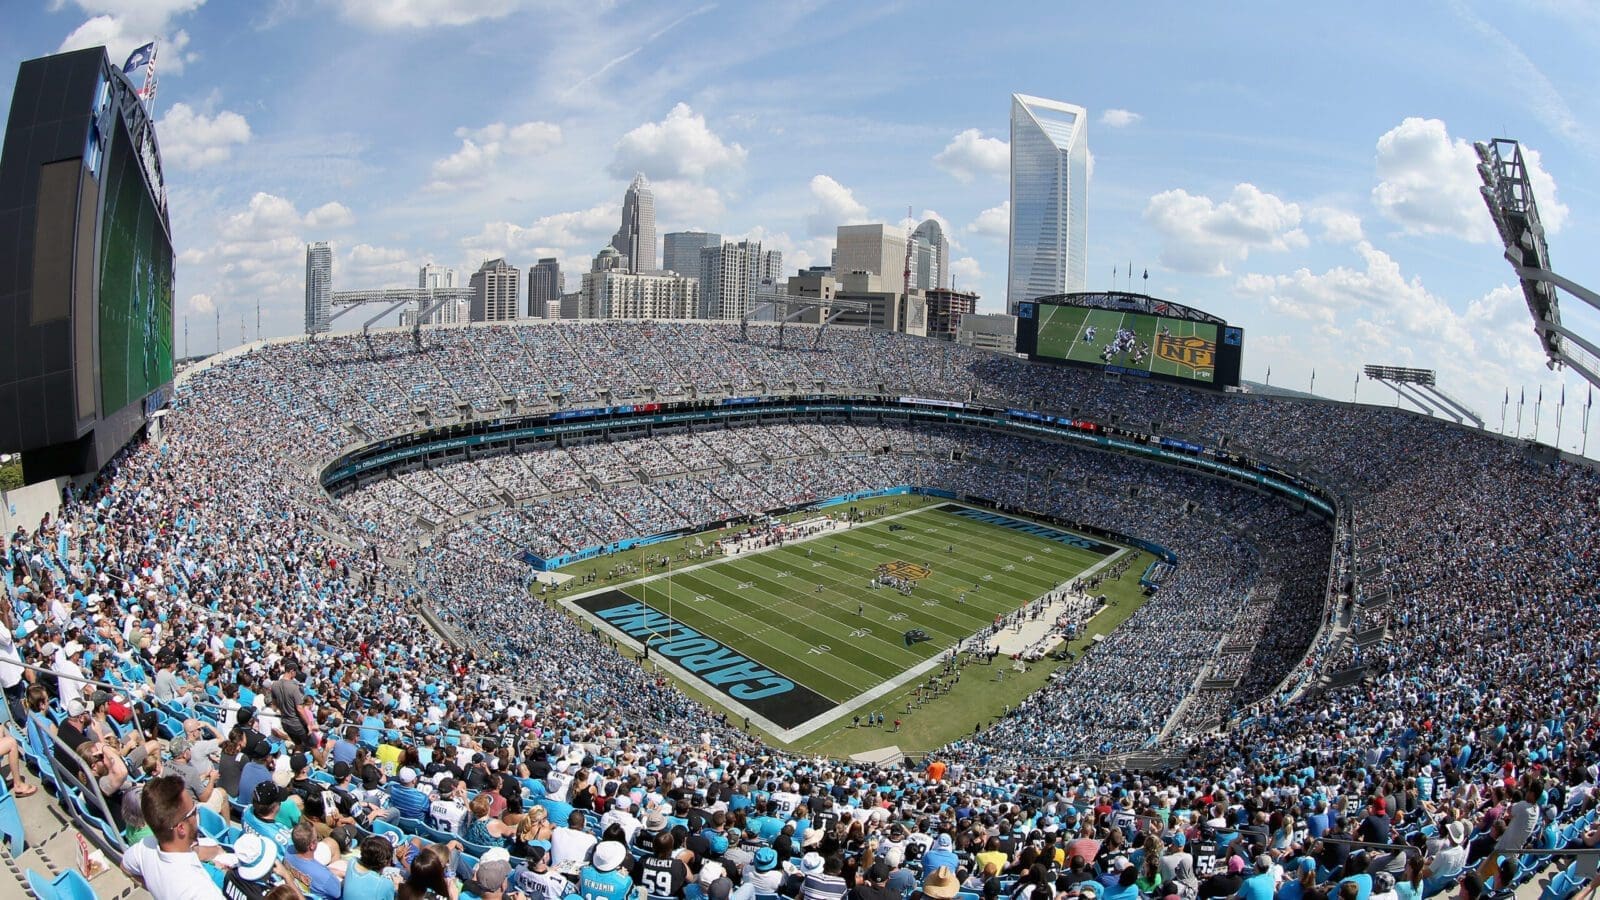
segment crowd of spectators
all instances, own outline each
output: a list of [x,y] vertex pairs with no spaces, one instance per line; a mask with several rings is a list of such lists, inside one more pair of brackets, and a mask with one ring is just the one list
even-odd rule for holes
[[[620,885],[616,844],[685,829],[670,849],[711,896],[793,865],[786,889],[821,900],[841,886],[907,888],[947,900],[954,882],[978,890],[1041,887],[1085,895],[1230,896],[1254,877],[1343,896],[1336,882],[1442,889],[1469,866],[1481,892],[1519,877],[1496,853],[1570,839],[1600,845],[1600,830],[1573,831],[1595,808],[1595,644],[1600,482],[1591,468],[1533,457],[1517,445],[1387,409],[1219,394],[1122,381],[894,335],[831,328],[816,349],[777,350],[771,329],[675,323],[557,323],[430,331],[420,354],[400,334],[279,344],[196,372],[181,386],[161,442],[135,444],[40,529],[7,536],[1,676],[29,749],[90,772],[119,830],[141,816],[163,853],[191,850],[202,795],[309,878],[394,877],[409,885],[455,876],[484,896],[549,875],[536,819],[591,830],[600,843],[579,855],[581,883]],[[1157,594],[1081,662],[991,726],[938,752],[936,769],[858,765],[775,753],[550,609],[528,601],[518,550],[559,552],[889,484],[933,486],[1152,539],[1180,560]],[[1327,670],[1364,666],[1365,682],[1288,702],[1272,689],[1296,667],[1322,620],[1335,526],[1229,483],[1054,444],[956,430],[804,423],[710,430],[451,462],[372,483],[335,502],[319,489],[315,466],[351,445],[456,415],[460,403],[489,414],[509,395],[528,408],[695,394],[855,389],[1062,409],[1228,447],[1313,474],[1342,493],[1353,549],[1337,566],[1363,575],[1351,607],[1351,633],[1383,623],[1389,638],[1360,648],[1327,633],[1313,651]],[[1163,733],[1186,754],[1181,765],[1143,776],[1107,767],[1100,756],[1152,746]],[[388,855],[360,839],[399,821],[438,829],[459,785],[478,794],[447,835],[413,829]],[[1226,644],[1238,687],[1172,717]],[[1330,839],[1346,835],[1414,842],[1415,854],[1348,854]],[[225,830],[241,869],[274,853]],[[156,740],[129,739],[119,715],[143,707]],[[396,552],[435,525],[466,516],[412,554]],[[619,813],[616,835],[568,812]],[[160,881],[153,852],[129,858],[147,882]],[[478,836],[520,847],[510,865]],[[318,861],[328,839],[349,858]],[[304,790],[313,774],[340,791]],[[115,690],[83,688],[77,672]]]

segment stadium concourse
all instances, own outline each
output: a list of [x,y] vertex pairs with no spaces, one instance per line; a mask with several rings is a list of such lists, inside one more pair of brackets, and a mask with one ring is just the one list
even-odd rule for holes
[[[10,790],[0,807],[35,808],[43,781],[64,813],[159,896],[236,896],[429,896],[621,897],[836,896],[1012,897],[1405,900],[1442,893],[1474,900],[1518,890],[1567,898],[1593,876],[1597,855],[1559,851],[1600,845],[1595,819],[1600,483],[1593,468],[1393,409],[1206,392],[1121,380],[908,337],[835,328],[780,350],[772,331],[696,323],[556,323],[429,330],[421,353],[403,333],[261,345],[187,372],[159,441],[136,444],[37,530],[9,535],[0,667],[20,756],[0,739]],[[1179,557],[1169,580],[1122,628],[1054,683],[983,730],[910,765],[882,767],[784,754],[754,739],[526,594],[522,549],[553,553],[884,486],[908,484],[978,495],[1159,542]],[[1341,497],[1335,523],[1240,485],[1134,459],[978,429],[815,420],[693,430],[474,458],[379,479],[334,499],[321,487],[321,468],[351,447],[452,420],[461,408],[498,416],[511,396],[523,413],[626,401],[792,394],[923,396],[1062,413],[1184,439],[1300,472]],[[1154,769],[1124,769],[1130,749],[1163,756]],[[1366,677],[1324,685],[1322,677],[1360,665]],[[1329,594],[1358,578],[1359,604]]]

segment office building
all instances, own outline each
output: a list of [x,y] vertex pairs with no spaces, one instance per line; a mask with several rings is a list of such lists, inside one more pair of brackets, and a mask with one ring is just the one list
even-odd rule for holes
[[698,279],[700,268],[700,254],[703,249],[721,246],[722,239],[719,234],[703,232],[687,231],[667,233],[664,237],[663,269],[669,271]]
[[923,291],[951,287],[949,244],[938,221],[929,219],[919,225],[910,237],[915,243],[913,250],[913,286]]
[[857,271],[889,278],[898,276],[903,280],[906,246],[906,237],[898,227],[881,224],[837,226],[836,247],[833,259],[833,270],[839,278]]
[[656,237],[654,203],[653,194],[644,175],[640,172],[634,179],[625,193],[623,205],[621,226],[612,239],[611,245],[618,253],[629,261],[629,270],[637,272],[656,271]]
[[422,290],[430,290],[451,289],[456,287],[456,272],[453,268],[439,266],[429,262],[419,269],[418,288]]
[[924,292],[927,314],[927,336],[949,340],[955,339],[962,318],[975,312],[979,297],[976,293],[955,291],[951,289],[938,288]]
[[1087,233],[1086,222],[1087,159],[1086,112],[1083,107],[1014,93],[1012,100],[1010,140],[1010,242],[1007,299],[1009,311],[1014,314],[1018,303],[1046,295],[1085,290]]
[[782,259],[780,250],[764,251],[758,241],[723,242],[720,246],[704,248],[701,253],[700,282],[700,318],[737,321],[751,311],[759,293],[777,290],[781,283]]
[[518,318],[520,296],[520,270],[509,264],[503,257],[485,261],[471,277],[470,320],[474,322],[493,321],[509,321]]
[[699,301],[699,279],[672,273],[634,273],[611,269],[588,272],[583,276],[581,295],[581,317],[607,319],[692,319],[697,313]]
[[959,345],[1009,354],[1016,354],[1017,317],[1006,314],[969,314],[962,317],[958,326],[956,341]]
[[559,304],[560,297],[565,291],[565,281],[557,258],[542,258],[528,271],[528,304],[527,315],[534,318],[559,317],[559,307],[555,310],[550,309],[552,304]]
[[326,333],[330,327],[332,291],[332,273],[333,257],[330,245],[326,242],[317,242],[307,245],[306,255],[305,302],[305,333],[310,334]]

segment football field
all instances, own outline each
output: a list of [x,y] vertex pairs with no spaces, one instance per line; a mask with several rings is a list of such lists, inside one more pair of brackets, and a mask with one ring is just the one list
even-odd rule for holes
[[[649,647],[649,658],[730,711],[785,741],[793,741],[854,712],[884,711],[872,704],[937,668],[952,649],[1002,616],[1089,571],[1108,566],[1128,551],[1115,545],[1023,519],[947,502],[778,547],[723,557],[617,587],[566,597],[560,601],[637,653]],[[886,574],[911,587],[908,592],[873,583]],[[906,633],[920,629],[929,639],[908,642]]]
[[[1037,355],[1099,365],[1112,365],[1148,371],[1153,373],[1209,382],[1215,377],[1214,365],[1217,325],[1107,310],[1066,306],[1040,305],[1036,351]],[[1131,352],[1122,349],[1106,358],[1107,346],[1123,327],[1131,330],[1149,351],[1137,362]],[[1158,340],[1158,324],[1167,328],[1170,334],[1164,340]]]

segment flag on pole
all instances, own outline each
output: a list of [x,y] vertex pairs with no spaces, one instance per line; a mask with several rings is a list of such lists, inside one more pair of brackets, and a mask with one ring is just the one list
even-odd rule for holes
[[130,55],[122,68],[123,74],[130,74],[136,70],[151,63],[155,53],[155,43],[151,42],[135,49]]

